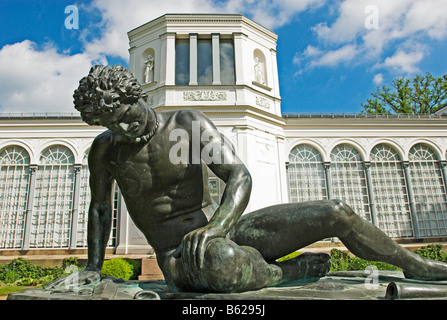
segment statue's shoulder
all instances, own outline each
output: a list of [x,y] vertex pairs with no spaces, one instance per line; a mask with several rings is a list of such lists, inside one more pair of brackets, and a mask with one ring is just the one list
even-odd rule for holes
[[98,147],[105,146],[110,144],[113,138],[113,132],[109,130],[106,130],[106,131],[98,135],[94,140],[92,144],[92,148],[94,147]]
[[112,143],[113,138],[114,140],[114,135],[111,131],[107,130],[96,137],[92,143],[89,154],[89,157],[93,157],[98,158],[105,154],[109,148],[109,147]]
[[166,111],[166,112],[176,123],[181,124],[190,124],[192,120],[193,121],[200,121],[204,119],[207,119],[206,115],[200,111],[191,109],[183,109],[179,110],[171,111]]

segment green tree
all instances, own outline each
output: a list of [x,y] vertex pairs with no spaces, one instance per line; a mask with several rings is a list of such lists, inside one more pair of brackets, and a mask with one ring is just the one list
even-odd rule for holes
[[366,103],[362,103],[363,113],[376,114],[397,114],[401,113],[420,114],[425,114],[432,113],[436,111],[447,103],[447,75],[437,78],[427,72],[425,75],[418,75],[411,79],[403,78],[397,78],[392,81],[392,88],[384,86],[377,88],[376,92],[371,94],[372,98],[368,99]]

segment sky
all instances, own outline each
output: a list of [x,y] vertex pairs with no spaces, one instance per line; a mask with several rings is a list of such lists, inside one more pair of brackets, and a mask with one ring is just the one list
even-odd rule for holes
[[411,78],[418,74],[422,75],[428,72],[437,77],[447,74],[447,0],[162,0],[88,0],[84,1],[68,0],[0,0],[0,113],[76,112],[73,107],[72,96],[80,80],[94,64],[118,64],[128,67],[128,43],[127,32],[166,13],[241,13],[278,34],[277,52],[278,66],[283,113],[358,113],[362,110],[361,103],[365,103],[378,86],[391,86],[393,79],[400,77]]

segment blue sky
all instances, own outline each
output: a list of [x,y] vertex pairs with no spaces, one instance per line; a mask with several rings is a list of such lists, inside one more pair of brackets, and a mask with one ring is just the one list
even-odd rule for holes
[[[127,65],[128,53],[127,31],[166,13],[240,13],[278,33],[278,64],[283,112],[354,113],[361,111],[361,105],[379,85],[389,86],[395,77],[411,77],[429,72],[436,76],[447,74],[447,18],[447,0],[208,0],[191,0],[187,1],[171,0],[92,0],[88,1],[64,0],[0,0],[0,112],[74,112],[72,104],[72,94],[82,76],[88,73],[90,66],[94,63]],[[68,5],[76,5],[79,13],[79,29],[67,29],[64,22],[70,13],[64,13]]]

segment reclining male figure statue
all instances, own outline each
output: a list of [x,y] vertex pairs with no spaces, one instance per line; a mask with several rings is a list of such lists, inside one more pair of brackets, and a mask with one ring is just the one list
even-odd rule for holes
[[[330,237],[338,237],[353,254],[364,259],[387,262],[403,269],[406,277],[428,280],[447,280],[447,264],[424,259],[397,244],[374,225],[361,218],[345,203],[339,199],[275,205],[242,215],[249,201],[252,180],[248,171],[210,120],[200,112],[192,110],[165,111],[157,112],[148,106],[146,97],[137,81],[127,69],[119,66],[93,66],[88,76],[84,77],[74,95],[74,105],[89,125],[101,125],[109,129],[94,139],[89,156],[90,184],[92,196],[88,219],[88,265],[76,275],[81,284],[99,279],[111,228],[111,197],[113,181],[118,183],[126,203],[129,214],[155,251],[160,268],[171,291],[219,292],[238,292],[256,289],[289,280],[324,276],[329,269],[328,254],[306,255],[281,263],[274,260],[319,240]],[[203,163],[226,184],[221,202],[216,209],[211,202]],[[188,161],[172,161],[172,150],[189,152]],[[176,128],[185,133],[174,141],[170,135]],[[200,129],[201,139],[195,141],[193,136]],[[52,288],[64,282],[61,278],[53,283]],[[204,135],[213,139],[202,141]]]

